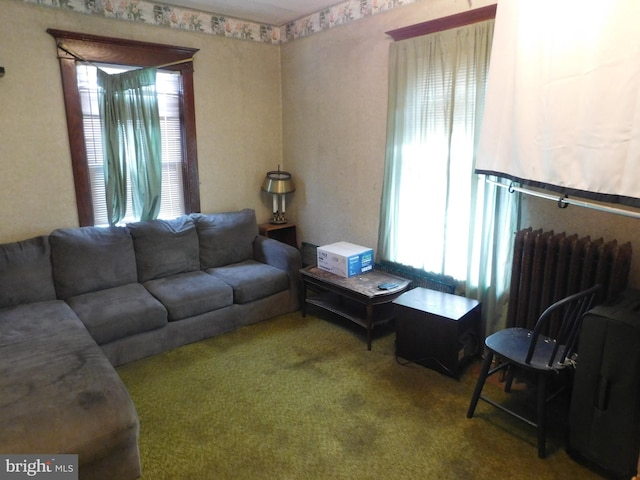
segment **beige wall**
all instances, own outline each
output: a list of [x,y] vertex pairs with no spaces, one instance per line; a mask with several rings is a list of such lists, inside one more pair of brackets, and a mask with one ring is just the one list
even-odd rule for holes
[[77,214],[59,69],[53,37],[46,33],[46,28],[52,28],[198,48],[194,63],[195,73],[196,114],[201,200],[202,211],[224,211],[248,207],[256,209],[260,222],[269,218],[271,204],[260,194],[259,187],[266,171],[276,168],[282,157],[280,51],[276,46],[106,19],[28,4],[18,1],[2,2],[3,25],[0,29],[0,64],[6,68],[6,75],[0,79],[0,202],[0,243],[51,232],[53,228],[77,226]]
[[[48,27],[200,48],[195,64],[196,107],[202,211],[221,211],[249,207],[257,209],[259,222],[269,219],[270,203],[258,190],[265,172],[280,165],[293,173],[297,189],[288,202],[288,216],[298,224],[299,241],[321,244],[344,240],[376,248],[385,149],[388,48],[391,40],[384,31],[495,3],[491,0],[424,0],[278,46],[274,46],[105,19],[26,4],[20,1],[2,2],[4,22],[0,32],[0,63],[8,72],[0,81],[0,206],[0,243],[48,232],[57,227],[78,225],[59,73],[53,39],[45,32]],[[632,241],[637,250],[631,276],[632,285],[640,288],[640,221],[573,207],[561,211],[553,203],[524,196],[522,225]]]

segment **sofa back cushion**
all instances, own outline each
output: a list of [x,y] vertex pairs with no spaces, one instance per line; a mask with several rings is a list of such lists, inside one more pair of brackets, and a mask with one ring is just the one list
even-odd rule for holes
[[128,225],[133,238],[139,282],[142,282],[181,273],[199,270],[199,253],[198,238],[194,222],[189,216],[182,216],[172,220],[156,220],[134,223]]
[[196,223],[200,247],[200,264],[203,269],[218,267],[253,259],[253,243],[258,234],[258,229],[254,209],[244,209],[240,211],[233,212],[206,214],[192,214]]
[[56,295],[52,275],[50,255],[50,246],[48,237],[40,236],[26,240],[0,245],[0,308],[10,307],[18,305],[43,301],[56,300]]
[[65,300],[73,296],[137,282],[136,265],[132,238],[124,227],[81,227],[55,230],[50,236],[54,280],[58,297]]

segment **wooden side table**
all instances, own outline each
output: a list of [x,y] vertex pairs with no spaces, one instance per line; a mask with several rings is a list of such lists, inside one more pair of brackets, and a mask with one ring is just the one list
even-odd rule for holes
[[480,353],[481,304],[477,300],[433,290],[418,287],[401,295],[393,302],[396,310],[396,356],[435,370],[452,377],[459,378],[462,366],[470,359]]
[[263,223],[265,224],[258,224],[259,234],[282,242],[290,245],[298,249],[297,241],[296,226],[297,225],[288,223],[284,224]]

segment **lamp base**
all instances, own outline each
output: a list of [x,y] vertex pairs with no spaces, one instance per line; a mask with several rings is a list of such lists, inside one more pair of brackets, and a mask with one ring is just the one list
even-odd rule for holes
[[272,219],[270,221],[271,224],[285,224],[287,223],[287,219],[285,218],[284,213],[282,213],[278,211],[279,212],[274,212],[273,215]]

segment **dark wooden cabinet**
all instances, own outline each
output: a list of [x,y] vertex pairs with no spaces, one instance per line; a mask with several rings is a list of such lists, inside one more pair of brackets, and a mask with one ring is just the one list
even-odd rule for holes
[[477,300],[433,290],[417,287],[403,294],[394,301],[396,334],[396,356],[435,370],[452,377],[459,378],[462,366],[480,352],[481,304]]
[[277,224],[265,223],[265,224],[258,224],[259,234],[282,242],[290,245],[298,249],[296,229],[296,225],[288,223],[284,224]]

